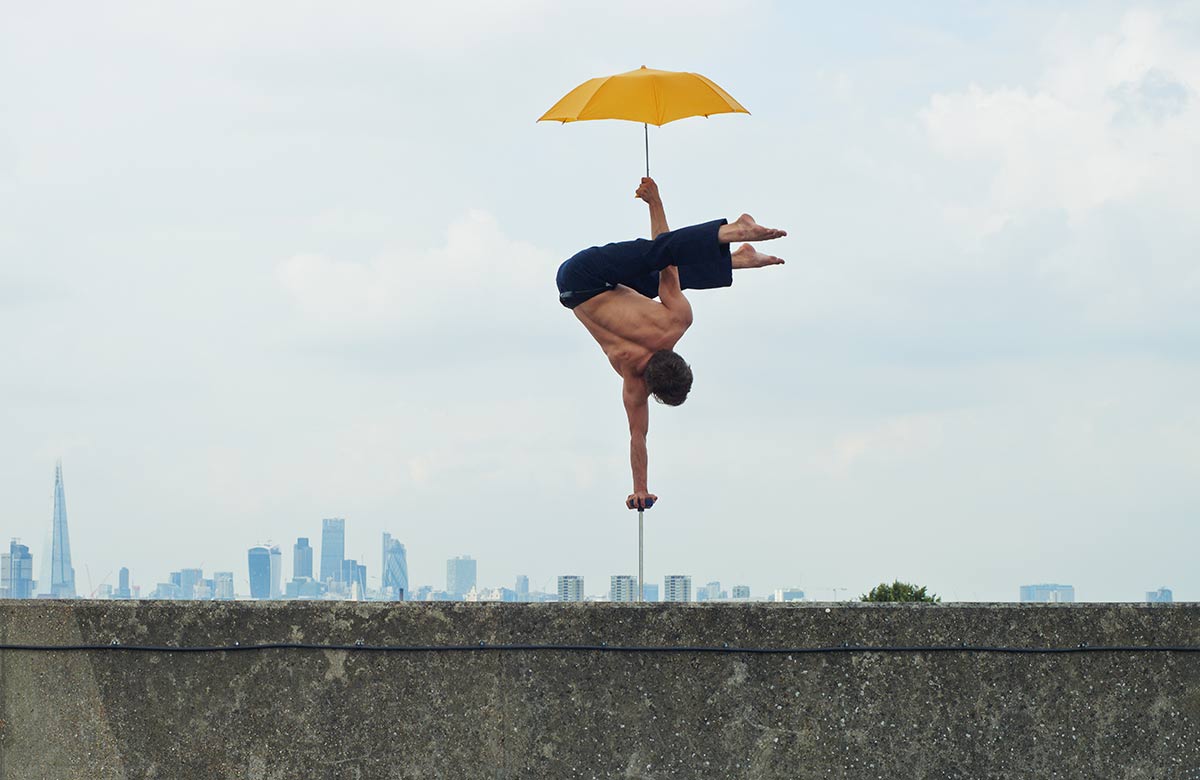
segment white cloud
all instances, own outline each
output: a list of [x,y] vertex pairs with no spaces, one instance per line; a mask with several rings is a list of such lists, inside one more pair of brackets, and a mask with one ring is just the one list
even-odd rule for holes
[[543,318],[546,313],[559,314],[552,279],[559,260],[549,251],[505,235],[492,214],[476,210],[451,223],[443,247],[392,251],[366,262],[330,258],[312,254],[298,254],[278,264],[277,279],[302,313],[326,325],[354,330],[369,330],[415,322],[434,332],[439,324],[468,315],[472,322],[483,323],[482,331]]
[[[1071,28],[1049,38],[1050,65],[1035,84],[989,88],[974,84],[959,92],[934,95],[920,116],[934,149],[954,161],[982,161],[988,165],[980,187],[982,204],[955,204],[952,216],[972,218],[981,234],[993,233],[1023,210],[1064,209],[1074,221],[1102,205],[1169,188],[1193,178],[1198,166],[1194,139],[1200,126],[1200,60],[1150,11],[1136,11],[1125,15],[1116,34],[1083,41]],[[1194,174],[1181,179],[1180,169]]]

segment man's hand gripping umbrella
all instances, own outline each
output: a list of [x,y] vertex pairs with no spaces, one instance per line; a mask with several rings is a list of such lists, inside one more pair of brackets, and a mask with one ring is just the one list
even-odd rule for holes
[[[652,240],[638,239],[591,247],[569,258],[558,268],[557,281],[561,304],[570,309],[593,336],[623,381],[622,396],[629,424],[633,491],[626,500],[626,507],[642,511],[651,507],[658,499],[648,488],[647,439],[650,395],[663,404],[678,406],[686,400],[693,380],[691,368],[673,349],[693,322],[692,308],[682,291],[732,286],[732,271],[783,264],[784,260],[758,251],[751,243],[784,237],[787,232],[759,225],[746,213],[731,222],[722,219],[670,231],[656,182],[645,176],[635,194],[649,206]],[[745,241],[733,252],[729,245]]]

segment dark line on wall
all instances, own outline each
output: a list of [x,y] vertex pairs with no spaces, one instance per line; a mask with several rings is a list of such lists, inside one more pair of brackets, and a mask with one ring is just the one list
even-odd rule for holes
[[726,654],[759,655],[947,653],[970,654],[1012,654],[1181,653],[1200,653],[1200,645],[1080,645],[1052,647],[1023,647],[961,644],[951,645],[878,646],[845,644],[830,646],[798,647],[745,647],[730,645],[708,646],[635,646],[600,644],[489,644],[483,642],[467,645],[371,645],[363,644],[269,643],[202,646],[125,645],[115,642],[108,644],[48,645],[44,644],[0,644],[0,652],[131,652],[156,653],[218,653],[278,650],[298,650],[397,653],[522,652],[623,653],[628,654]]

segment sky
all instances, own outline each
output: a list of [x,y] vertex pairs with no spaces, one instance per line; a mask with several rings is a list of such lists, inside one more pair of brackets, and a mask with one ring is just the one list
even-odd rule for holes
[[1072,583],[1080,601],[1137,601],[1164,584],[1181,600],[1200,600],[1200,194],[1200,3],[1032,2],[991,3],[577,2],[316,3],[0,3],[0,536],[30,543],[38,572],[52,515],[54,461],[62,458],[78,590],[88,594],[126,565],[146,593],[180,567],[230,570],[246,592],[246,549],[268,539],[283,546],[287,578],[296,536],[319,540],[322,517],[345,517],[348,549],[378,585],[381,531],[407,544],[411,585],[443,586],[447,557],[475,556],[481,585],[511,587],[517,573],[550,591],[558,574],[583,574],[588,593],[604,593],[610,575],[636,573],[636,515],[622,505],[631,488],[620,380],[577,320],[557,303],[557,264],[583,247],[647,234],[646,205],[631,196],[644,172],[642,128],[626,122],[535,123],[546,109],[582,80],[645,66],[706,74],[752,112],[650,127],[650,163],[673,227],[746,212],[790,234],[770,247],[787,265],[738,272],[732,289],[692,293],[695,323],[678,347],[697,375],[687,404],[651,409],[649,486],[661,502],[645,516],[647,582],[677,573],[766,592],[794,585],[819,600],[852,597],[893,578],[922,584],[951,601],[1015,600],[1022,583]]

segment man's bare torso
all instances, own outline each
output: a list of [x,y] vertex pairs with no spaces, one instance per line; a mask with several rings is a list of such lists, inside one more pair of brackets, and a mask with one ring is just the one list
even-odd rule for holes
[[598,343],[616,372],[627,379],[640,378],[650,357],[657,351],[673,349],[691,323],[690,311],[684,316],[670,310],[658,301],[647,298],[624,285],[619,285],[612,290],[600,294],[575,307],[573,311]]

